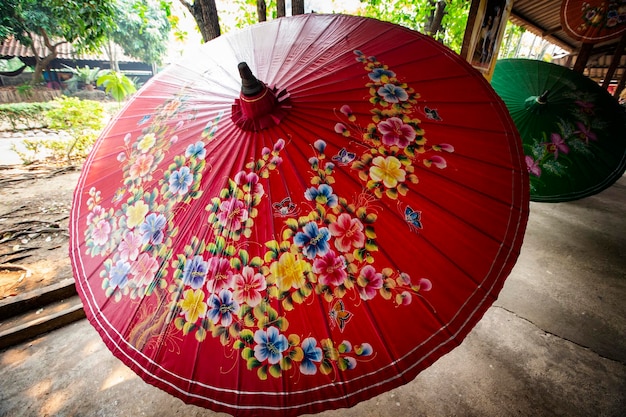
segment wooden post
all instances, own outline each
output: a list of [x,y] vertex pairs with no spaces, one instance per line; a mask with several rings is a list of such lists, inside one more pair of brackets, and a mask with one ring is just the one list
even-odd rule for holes
[[481,0],[472,0],[470,7],[463,40],[460,56],[469,62],[468,57],[470,52],[469,50],[471,45],[474,29],[475,24]]

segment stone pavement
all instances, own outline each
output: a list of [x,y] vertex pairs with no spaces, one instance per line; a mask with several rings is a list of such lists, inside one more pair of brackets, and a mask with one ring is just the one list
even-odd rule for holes
[[[408,384],[348,409],[329,411],[318,415],[325,417],[501,416],[626,416],[626,188],[626,176],[613,186],[596,196],[569,203],[531,203],[531,214],[521,255],[495,304],[458,348],[442,358]],[[226,416],[189,405],[145,383],[111,354],[85,319],[0,353],[0,416]]]

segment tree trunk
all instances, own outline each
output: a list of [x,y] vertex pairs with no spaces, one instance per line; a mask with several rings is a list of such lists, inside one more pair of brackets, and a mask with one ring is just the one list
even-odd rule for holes
[[304,14],[304,0],[292,0],[292,14],[293,16],[297,15]]
[[50,52],[43,57],[40,56],[40,52],[36,50],[34,41],[32,41],[32,36],[30,36],[31,40],[31,49],[34,55],[36,63],[32,78],[32,84],[34,85],[40,83],[43,79],[43,72],[52,61],[56,58],[57,54],[57,47],[61,42],[56,44],[52,44],[49,39],[46,32],[42,30],[40,34],[42,36],[45,45]]
[[265,0],[257,0],[257,7],[258,21],[260,22],[264,22],[267,20],[266,9],[266,4]]
[[446,1],[436,1],[435,8],[432,15],[432,19],[430,22],[427,32],[429,36],[434,37],[441,28],[441,23],[443,18],[446,5]]
[[204,41],[207,42],[221,35],[217,10],[215,0],[195,0],[192,4],[185,0],[180,0],[181,3],[190,11],[196,22],[199,28]]
[[277,0],[276,4],[277,10],[277,17],[284,17],[286,12],[285,1],[286,0]]

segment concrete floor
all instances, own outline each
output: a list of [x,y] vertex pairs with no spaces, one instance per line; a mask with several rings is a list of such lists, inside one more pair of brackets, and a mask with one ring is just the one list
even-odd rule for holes
[[[409,384],[347,409],[320,413],[323,417],[450,416],[626,416],[626,176],[599,195],[574,202],[553,204],[531,203],[531,214],[521,255],[498,300],[460,346],[434,364]],[[0,416],[226,416],[189,405],[145,383],[109,353],[86,319],[32,341],[0,352]]]

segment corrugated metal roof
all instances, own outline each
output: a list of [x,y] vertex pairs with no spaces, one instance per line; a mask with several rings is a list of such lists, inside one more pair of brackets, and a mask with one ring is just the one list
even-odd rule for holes
[[[509,20],[513,23],[523,27],[532,33],[562,48],[570,53],[570,57],[558,60],[558,64],[572,68],[583,44],[568,34],[563,28],[561,22],[561,7],[564,0],[513,0],[513,6]],[[597,81],[603,80],[611,62],[620,38],[616,38],[611,40],[595,44],[591,56],[588,61],[584,74]],[[626,68],[626,57],[623,57],[613,77],[617,82]]]

